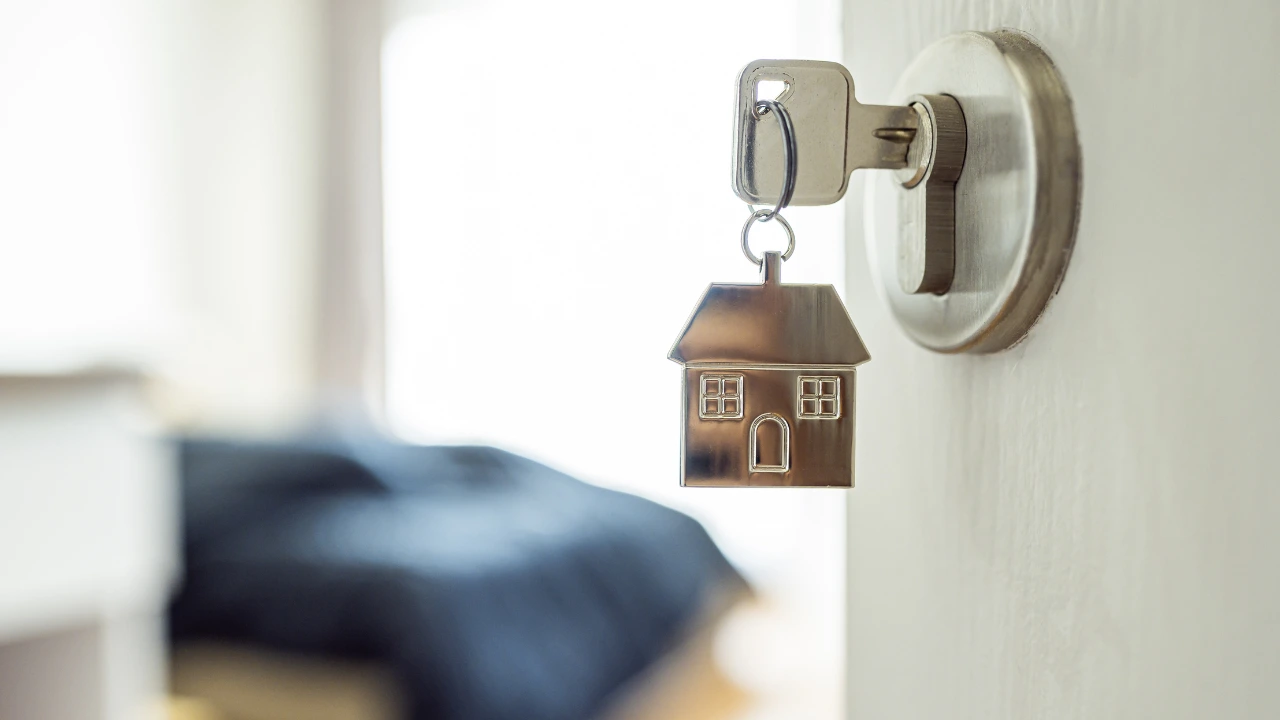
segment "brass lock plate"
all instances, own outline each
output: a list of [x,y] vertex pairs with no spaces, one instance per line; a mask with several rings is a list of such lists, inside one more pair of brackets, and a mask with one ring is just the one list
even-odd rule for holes
[[891,99],[895,104],[908,105],[919,96],[948,96],[959,102],[967,135],[962,171],[955,185],[954,272],[943,293],[913,291],[914,276],[904,278],[904,261],[920,257],[922,239],[917,232],[921,188],[905,188],[906,173],[875,173],[867,177],[868,250],[873,276],[900,325],[917,344],[943,353],[989,353],[1006,349],[1024,338],[1060,285],[1074,244],[1080,194],[1081,159],[1070,99],[1052,60],[1027,36],[1014,30],[989,33],[970,32],[947,37],[925,49],[902,75]]

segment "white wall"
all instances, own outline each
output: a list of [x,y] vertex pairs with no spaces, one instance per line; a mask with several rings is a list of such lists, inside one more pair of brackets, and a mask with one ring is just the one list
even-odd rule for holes
[[325,91],[325,4],[311,0],[200,0],[195,2],[160,3],[151,10],[166,66],[160,74],[166,137],[164,173],[171,183],[164,191],[171,244],[173,303],[177,315],[162,366],[167,378],[166,409],[175,422],[244,430],[269,429],[293,423],[310,408],[314,389],[318,256],[323,217],[323,118]]
[[1276,332],[1275,269],[1280,266],[1274,169],[1280,160],[1274,73],[1280,58],[1280,6],[1266,2],[1170,2],[906,0],[891,3],[845,0],[846,56],[863,101],[884,101],[905,64],[926,44],[952,31],[1016,26],[1039,38],[1060,66],[1075,100],[1085,168],[1083,208],[1076,250],[1060,293],[1026,343],[995,357],[943,357],[917,348],[900,332],[872,288],[863,246],[860,183],[850,193],[848,304],[874,358],[860,373],[858,488],[849,495],[849,716],[860,719],[1193,718],[1268,718],[1280,715],[1280,491],[1274,459],[1280,344]]
[[251,429],[285,426],[310,409],[316,391],[319,245],[326,209],[324,194],[328,4],[311,0],[110,0],[51,0],[37,3],[0,0],[0,367],[48,370],[52,364],[140,363],[161,373],[165,413],[178,423]]
[[67,358],[93,355],[97,359],[133,359],[164,323],[160,265],[161,222],[154,210],[159,184],[156,171],[163,158],[155,138],[161,125],[154,102],[156,84],[150,70],[158,58],[145,24],[151,0],[124,0],[109,5],[85,0],[51,0],[39,3],[0,1],[0,367],[11,368],[73,362]]

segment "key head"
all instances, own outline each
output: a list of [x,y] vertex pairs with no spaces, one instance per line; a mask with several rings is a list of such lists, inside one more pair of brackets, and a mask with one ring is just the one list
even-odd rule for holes
[[[753,109],[758,99],[777,99],[786,107],[794,128],[797,156],[796,186],[791,205],[829,205],[842,198],[847,188],[849,177],[847,138],[850,109],[854,96],[853,80],[846,68],[835,62],[804,60],[755,60],[743,69],[738,79],[735,109],[733,190],[745,202],[772,206],[777,201],[783,180],[783,159],[782,136],[777,119],[770,114],[757,116]],[[779,80],[786,85],[776,98],[759,95],[760,83]]]
[[[777,201],[783,178],[782,134],[772,114],[757,116],[753,110],[757,99],[777,99],[791,116],[798,159],[793,205],[829,205],[841,199],[847,189],[850,173],[859,168],[899,169],[905,167],[907,148],[918,128],[918,116],[910,107],[867,105],[856,102],[853,80],[846,68],[835,62],[798,60],[757,60],[747,65],[739,76],[736,103],[733,184],[735,194],[748,203],[772,205]],[[760,83],[780,80],[786,87],[776,98],[759,98]]]

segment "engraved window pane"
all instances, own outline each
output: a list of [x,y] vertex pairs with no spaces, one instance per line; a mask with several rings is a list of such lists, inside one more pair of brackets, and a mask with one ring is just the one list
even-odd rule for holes
[[705,373],[699,377],[699,413],[702,419],[726,419],[735,420],[742,418],[742,409],[743,381],[740,375],[734,374]]
[[833,398],[836,394],[836,386],[837,382],[835,378],[822,379],[820,383],[821,388],[820,393],[823,397]]
[[802,396],[814,396],[818,395],[818,383],[817,379],[811,378],[802,378],[801,385],[801,392]]
[[801,416],[816,416],[818,413],[818,401],[814,399],[801,399]]
[[835,416],[835,399],[823,399],[819,401],[819,414],[826,416]]

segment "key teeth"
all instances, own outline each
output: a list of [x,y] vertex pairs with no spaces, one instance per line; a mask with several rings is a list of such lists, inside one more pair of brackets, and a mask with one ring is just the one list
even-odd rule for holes
[[906,166],[907,149],[918,128],[918,117],[910,107],[898,106],[864,105],[853,101],[850,108],[847,138],[847,173],[860,169],[900,169]]
[[914,138],[917,132],[915,129],[897,128],[880,128],[873,131],[873,136],[878,139],[897,144],[902,144],[909,145]]

